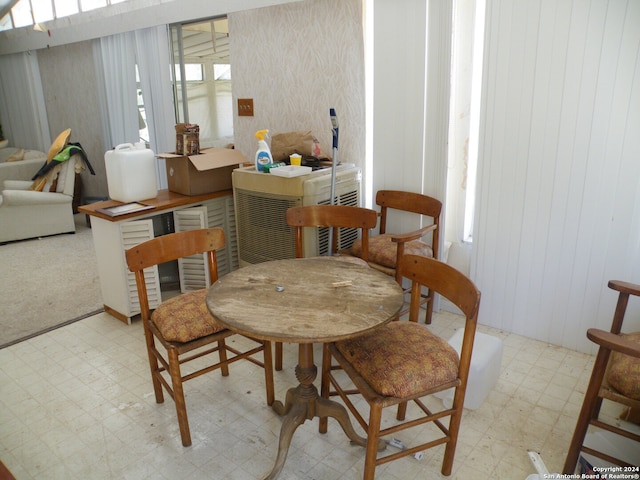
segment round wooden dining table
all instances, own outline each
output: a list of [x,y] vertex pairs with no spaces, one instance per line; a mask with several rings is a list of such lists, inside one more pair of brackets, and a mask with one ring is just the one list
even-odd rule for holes
[[220,322],[233,331],[259,339],[278,342],[297,343],[299,347],[298,362],[295,372],[299,385],[288,390],[284,403],[274,402],[273,409],[284,418],[280,433],[276,463],[264,480],[276,479],[284,465],[292,437],[297,427],[307,420],[316,417],[331,417],[337,420],[350,440],[364,446],[367,441],[355,432],[345,407],[336,402],[321,398],[313,383],[317,374],[313,356],[313,344],[344,340],[372,330],[392,320],[403,306],[403,294],[401,286],[391,277],[360,263],[344,261],[337,257],[315,257],[311,258],[279,260],[250,265],[234,271],[222,277],[209,288],[206,301],[209,310]]

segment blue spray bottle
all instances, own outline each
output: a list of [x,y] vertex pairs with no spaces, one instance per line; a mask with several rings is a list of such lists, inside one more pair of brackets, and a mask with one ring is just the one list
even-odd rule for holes
[[255,162],[256,170],[261,172],[264,171],[264,166],[269,165],[273,163],[272,155],[269,147],[265,140],[266,135],[268,134],[268,130],[264,129],[256,132],[255,135],[258,140],[258,149],[255,158]]

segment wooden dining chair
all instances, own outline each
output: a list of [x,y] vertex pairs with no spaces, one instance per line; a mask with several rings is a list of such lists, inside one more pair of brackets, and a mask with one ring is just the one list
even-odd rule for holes
[[[321,396],[327,399],[331,396],[338,395],[365,431],[367,440],[363,480],[373,480],[377,466],[445,443],[442,474],[446,476],[451,474],[462,414],[480,303],[480,293],[471,280],[453,267],[432,258],[406,254],[399,262],[403,273],[412,283],[409,321],[393,321],[369,333],[350,339],[325,345],[323,353]],[[426,325],[417,323],[420,306],[420,286],[424,286],[442,295],[458,307],[465,317],[464,331],[460,354],[445,340],[432,333]],[[431,429],[440,436],[431,435],[423,440],[416,439],[417,444],[394,453],[377,455],[386,446],[382,438],[430,422]],[[427,407],[422,397],[455,387],[452,407]],[[383,408],[397,405],[396,422],[386,428],[382,427]],[[362,397],[368,405],[368,421],[363,410],[359,410],[353,394]],[[320,432],[327,432],[327,418],[320,418]],[[408,402],[413,402],[417,407],[407,416]],[[336,371],[345,371],[348,378]],[[448,425],[442,420],[449,416]]]
[[619,422],[612,422],[599,415],[603,400],[614,402],[620,405],[623,412],[640,412],[640,332],[622,334],[622,328],[627,306],[630,296],[640,297],[640,285],[619,281],[609,281],[608,287],[618,292],[618,298],[610,331],[591,328],[587,330],[587,337],[599,345],[592,372],[565,461],[563,473],[569,475],[575,472],[580,452],[584,452],[607,462],[624,467],[634,466],[624,460],[585,445],[585,438],[590,425],[621,436],[632,441],[640,442],[640,435],[631,431]]
[[[368,257],[369,231],[377,225],[377,213],[373,210],[359,207],[334,205],[310,205],[289,208],[286,213],[286,221],[289,226],[294,227],[295,233],[296,257],[303,258],[304,229],[308,227],[332,227],[333,242],[332,240],[333,255],[339,255],[338,244],[339,228],[347,228],[360,229],[360,236],[362,245],[360,257],[364,264]],[[282,367],[282,343],[276,341],[275,348],[275,369],[279,371]],[[344,260],[349,262],[350,254],[345,254]]]
[[[223,376],[229,376],[229,364],[244,359],[264,368],[267,405],[274,403],[274,390],[271,342],[251,339],[256,345],[251,345],[245,350],[240,350],[227,344],[225,340],[236,333],[223,327],[210,313],[205,302],[207,289],[192,291],[167,299],[151,313],[144,272],[145,268],[197,254],[205,254],[212,284],[218,280],[216,251],[225,246],[224,231],[218,227],[168,234],[143,242],[125,252],[128,267],[135,275],[148,356],[155,395],[157,404],[164,402],[163,387],[175,402],[182,443],[185,447],[192,444],[182,383],[219,368]],[[182,365],[193,360],[199,360],[188,373],[182,373]],[[216,352],[218,356],[210,358],[206,366],[201,359]],[[263,354],[263,361],[253,357],[260,352]]]
[[[379,218],[380,216],[379,234],[371,237],[369,241],[369,265],[374,268],[394,277],[402,286],[402,274],[398,268],[399,260],[404,254],[419,255],[439,259],[439,228],[442,203],[438,200],[429,196],[412,192],[389,190],[379,190],[376,195],[376,204],[380,207]],[[411,213],[431,218],[431,223],[417,230],[404,233],[387,233],[387,222],[390,211]],[[430,290],[422,294],[422,304],[426,306],[425,323],[430,325],[433,309],[433,294]],[[360,256],[361,242],[355,241],[351,249],[353,255]],[[410,289],[406,288],[405,293],[410,293]],[[406,314],[406,310],[400,314]]]

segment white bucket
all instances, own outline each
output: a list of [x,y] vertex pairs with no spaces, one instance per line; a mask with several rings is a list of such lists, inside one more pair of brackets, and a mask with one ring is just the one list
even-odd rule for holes
[[111,199],[126,203],[153,198],[157,196],[157,190],[155,156],[152,150],[145,148],[145,144],[141,142],[135,145],[129,144],[119,144],[116,148],[105,153],[105,165],[109,195]]
[[[467,386],[464,404],[465,408],[473,410],[478,408],[496,384],[500,374],[503,347],[501,339],[481,332],[476,332],[475,337]],[[450,409],[453,403],[454,388],[434,393],[435,397],[442,399],[443,405]],[[464,332],[461,327],[447,342],[460,354]]]

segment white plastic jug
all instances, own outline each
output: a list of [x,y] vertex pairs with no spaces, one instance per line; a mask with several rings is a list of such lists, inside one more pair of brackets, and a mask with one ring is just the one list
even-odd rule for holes
[[157,190],[155,156],[153,151],[144,147],[145,143],[141,142],[134,145],[129,143],[120,145],[105,153],[105,164],[109,195],[111,199],[126,203],[153,198],[157,196]]

